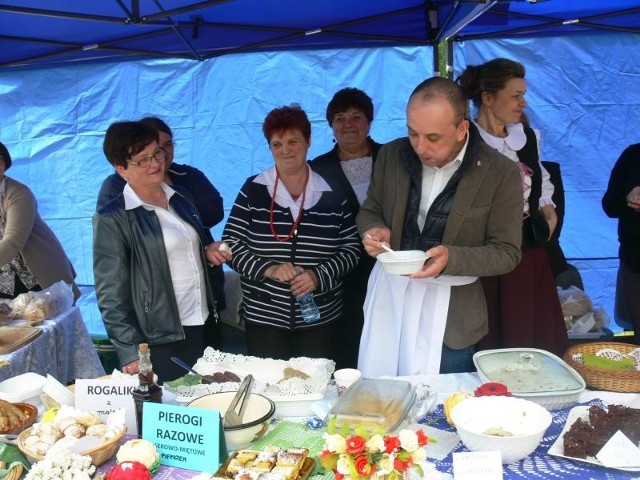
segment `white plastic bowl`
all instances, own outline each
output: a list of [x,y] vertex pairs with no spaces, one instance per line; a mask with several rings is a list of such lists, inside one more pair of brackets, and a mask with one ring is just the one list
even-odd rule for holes
[[420,271],[428,257],[426,255],[424,251],[418,250],[403,250],[405,251],[387,252],[383,252],[376,257],[382,264],[385,271],[390,274],[409,275]]
[[[536,403],[526,400],[513,397],[499,396],[485,396],[471,398],[463,401],[454,407],[451,412],[451,416],[461,440],[467,449],[471,451],[501,451],[503,464],[518,462],[534,451],[539,444],[545,432],[552,422],[552,416],[545,408]],[[484,433],[490,430],[510,432],[513,436],[498,436]]]
[[[273,401],[263,395],[252,393],[249,398],[247,406],[243,416],[244,421],[241,425],[230,427],[224,427],[224,432],[227,449],[231,451],[245,447],[254,441],[262,437],[268,428],[271,418],[275,411],[275,405]],[[223,392],[204,395],[188,403],[186,407],[216,410],[223,416],[236,393],[234,390],[230,392]]]

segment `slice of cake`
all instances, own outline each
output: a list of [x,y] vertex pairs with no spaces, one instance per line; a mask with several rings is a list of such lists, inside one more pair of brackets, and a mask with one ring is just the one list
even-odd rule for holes
[[593,430],[591,426],[581,419],[577,419],[574,423],[564,435],[563,439],[564,455],[579,458],[586,458],[587,454],[587,449],[591,436]]
[[257,480],[259,477],[261,473],[251,469],[247,468],[243,468],[235,475],[234,480]]
[[304,455],[305,457],[308,456],[309,451],[307,448],[301,447],[290,447],[285,450],[288,452],[295,453]]
[[235,458],[232,458],[229,462],[226,469],[225,474],[226,477],[231,478],[235,478],[235,477],[244,467],[244,465]]
[[262,450],[257,456],[254,460],[252,465],[254,469],[265,472],[271,471],[276,464],[277,456],[277,452]]
[[254,450],[239,450],[234,458],[237,461],[243,465],[248,465],[255,460],[259,452]]
[[280,475],[286,480],[293,480],[297,478],[299,474],[299,468],[293,465],[285,466],[280,466],[276,465],[270,472],[274,474]]
[[281,450],[277,455],[276,465],[281,466],[296,466],[300,467],[306,456],[301,453],[296,453],[291,451],[289,449],[285,450]]
[[269,472],[263,472],[258,476],[257,480],[286,480],[284,476],[280,474],[271,471]]
[[308,454],[308,449],[304,448],[288,448],[277,453],[277,458],[276,467],[286,468],[286,476],[288,480],[294,480],[298,475]]

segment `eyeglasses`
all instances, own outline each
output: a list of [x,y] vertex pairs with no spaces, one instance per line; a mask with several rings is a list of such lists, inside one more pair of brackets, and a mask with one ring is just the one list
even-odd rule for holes
[[166,153],[164,148],[158,148],[153,155],[146,157],[136,161],[131,160],[127,162],[128,165],[132,165],[144,168],[148,167],[153,159],[154,159],[160,163],[163,163],[165,159]]

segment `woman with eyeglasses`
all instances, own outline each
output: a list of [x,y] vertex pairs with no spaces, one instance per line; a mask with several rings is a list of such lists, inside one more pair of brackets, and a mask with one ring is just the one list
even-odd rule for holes
[[44,289],[61,280],[72,286],[75,300],[80,296],[80,292],[74,281],[75,272],[61,244],[53,232],[40,216],[35,197],[28,187],[4,174],[12,166],[12,158],[6,146],[0,142],[0,298],[12,299],[22,293]]
[[[172,130],[164,120],[151,116],[143,118],[139,122],[156,130],[158,134],[158,143],[165,151],[165,171],[164,182],[193,201],[205,228],[205,235],[210,243],[215,241],[209,230],[223,220],[224,215],[223,200],[219,192],[202,171],[190,165],[174,163],[175,143]],[[99,193],[96,210],[98,210],[122,192],[126,182],[120,174],[114,173],[104,180]],[[226,307],[224,284],[225,279],[222,267],[218,266],[208,269],[210,282],[216,304],[215,308],[216,316]],[[219,321],[206,323],[205,336],[206,344],[215,348],[220,348],[220,342]]]
[[140,122],[116,122],[107,129],[104,142],[104,151],[109,161],[126,183],[121,193],[93,216],[94,242],[94,274],[97,300],[108,335],[115,348],[124,372],[133,374],[138,372],[137,347],[139,343],[150,343],[154,370],[162,382],[182,376],[182,371],[169,360],[169,356],[178,356],[193,365],[204,351],[204,323],[213,318],[214,302],[208,284],[207,263],[219,264],[232,258],[218,249],[219,243],[209,243],[200,216],[191,201],[164,182],[166,152],[158,143],[158,134],[156,130]]
[[[322,176],[332,187],[341,189],[345,192],[350,210],[355,218],[366,195],[371,178],[375,160],[382,145],[374,141],[369,134],[374,115],[374,107],[371,98],[362,90],[350,87],[337,91],[327,106],[326,119],[333,132],[336,143],[333,149],[309,162],[311,168]],[[369,276],[376,259],[363,252],[356,268],[344,278],[344,317],[337,328],[337,368],[357,367],[359,340],[362,333],[364,321],[363,308]]]
[[[218,224],[224,217],[223,200],[219,192],[202,171],[189,165],[174,163],[175,142],[171,128],[161,119],[157,117],[144,117],[140,122],[156,130],[159,136],[158,143],[165,151],[165,174],[164,181],[169,185],[176,186],[188,192],[192,195],[195,205],[202,219],[204,226],[208,229]],[[97,201],[97,210],[121,193],[126,182],[123,177],[116,173],[107,177],[102,184]]]

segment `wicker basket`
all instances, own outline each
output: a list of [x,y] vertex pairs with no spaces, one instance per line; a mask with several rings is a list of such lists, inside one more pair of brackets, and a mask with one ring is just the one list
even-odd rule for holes
[[616,350],[622,354],[627,354],[638,347],[637,345],[615,342],[591,342],[576,345],[569,348],[565,353],[563,358],[568,364],[579,372],[586,382],[587,386],[603,390],[629,393],[640,392],[640,371],[615,370],[586,366],[582,363],[578,362],[573,359],[574,355],[579,354],[590,354],[595,355],[599,350],[608,349]]
[[[127,431],[124,428],[119,434],[105,442],[91,449],[85,450],[80,454],[90,456],[94,465],[98,466],[108,461],[116,452],[119,447],[120,441]],[[22,452],[28,456],[38,461],[42,460],[44,456],[30,450],[24,446],[24,442],[30,434],[32,429],[30,428],[21,433],[18,437],[17,445]]]

